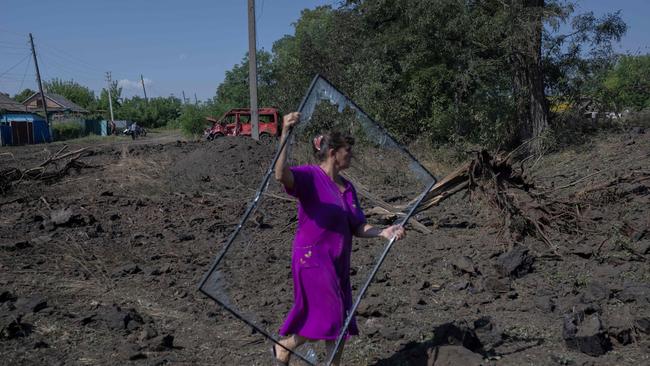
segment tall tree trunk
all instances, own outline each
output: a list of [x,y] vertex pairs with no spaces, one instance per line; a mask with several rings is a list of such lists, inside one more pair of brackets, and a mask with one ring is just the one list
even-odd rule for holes
[[[537,137],[548,127],[548,107],[544,90],[544,83],[541,59],[542,25],[542,12],[545,4],[544,0],[516,0],[522,2],[525,19],[523,23],[525,29],[521,30],[525,36],[525,40],[522,44],[514,46],[514,51],[511,55],[511,62],[513,69],[513,90],[516,100],[517,114],[519,127],[516,141],[520,142]],[[539,150],[539,143],[532,143],[533,150]]]

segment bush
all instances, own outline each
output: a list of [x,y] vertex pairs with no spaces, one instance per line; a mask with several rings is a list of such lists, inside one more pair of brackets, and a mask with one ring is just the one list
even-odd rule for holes
[[187,135],[192,136],[201,135],[208,124],[205,119],[206,112],[200,107],[195,105],[188,104],[184,106],[180,116],[178,118],[178,123],[182,131]]
[[58,141],[72,139],[81,137],[84,135],[85,129],[84,127],[77,123],[67,122],[69,123],[60,123],[52,125],[53,135],[53,139]]

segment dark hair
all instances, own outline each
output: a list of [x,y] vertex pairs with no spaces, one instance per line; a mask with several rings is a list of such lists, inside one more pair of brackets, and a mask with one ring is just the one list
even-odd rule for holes
[[334,149],[335,151],[342,147],[349,145],[351,146],[354,145],[355,141],[353,137],[349,135],[345,135],[340,132],[336,131],[331,132],[322,134],[316,136],[312,141],[312,147],[314,155],[319,162],[324,161],[327,157],[327,153],[329,149]]

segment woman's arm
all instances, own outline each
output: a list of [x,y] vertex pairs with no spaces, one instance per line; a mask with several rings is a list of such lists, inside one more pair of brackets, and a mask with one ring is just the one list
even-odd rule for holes
[[[286,162],[286,151],[287,149],[286,144],[281,151],[275,166],[275,173],[274,175],[276,180],[284,185],[287,189],[292,190],[294,187],[294,177]],[[290,128],[300,120],[300,112],[293,112],[284,116],[280,144],[282,145],[287,138]]]
[[393,225],[382,229],[366,223],[367,224],[360,225],[355,232],[355,236],[365,238],[382,237],[389,240],[395,236],[397,240],[404,238],[406,234],[404,229],[402,225]]

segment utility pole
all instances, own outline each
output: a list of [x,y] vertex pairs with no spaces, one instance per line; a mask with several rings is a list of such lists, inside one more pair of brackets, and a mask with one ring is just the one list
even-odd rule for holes
[[50,127],[46,98],[43,90],[41,78],[38,64],[37,59],[33,38],[30,32],[29,35],[31,46],[32,53],[36,71],[36,73],[39,89],[40,94],[46,121],[48,128]]
[[183,104],[186,104],[186,99],[184,89],[182,92]]
[[249,76],[250,98],[250,105],[252,129],[251,134],[253,139],[259,140],[259,120],[257,102],[257,75],[256,52],[256,35],[255,12],[255,0],[248,0],[248,22],[249,44]]
[[195,100],[195,104],[198,105],[198,100],[195,92],[194,94]]
[[114,119],[112,103],[111,89],[112,85],[111,72],[106,72],[106,76],[108,84],[108,95],[110,114],[111,122],[115,120]]
[[145,84],[143,79],[143,75],[141,73],[141,82],[144,94],[145,101],[148,102],[147,94],[146,93]]

